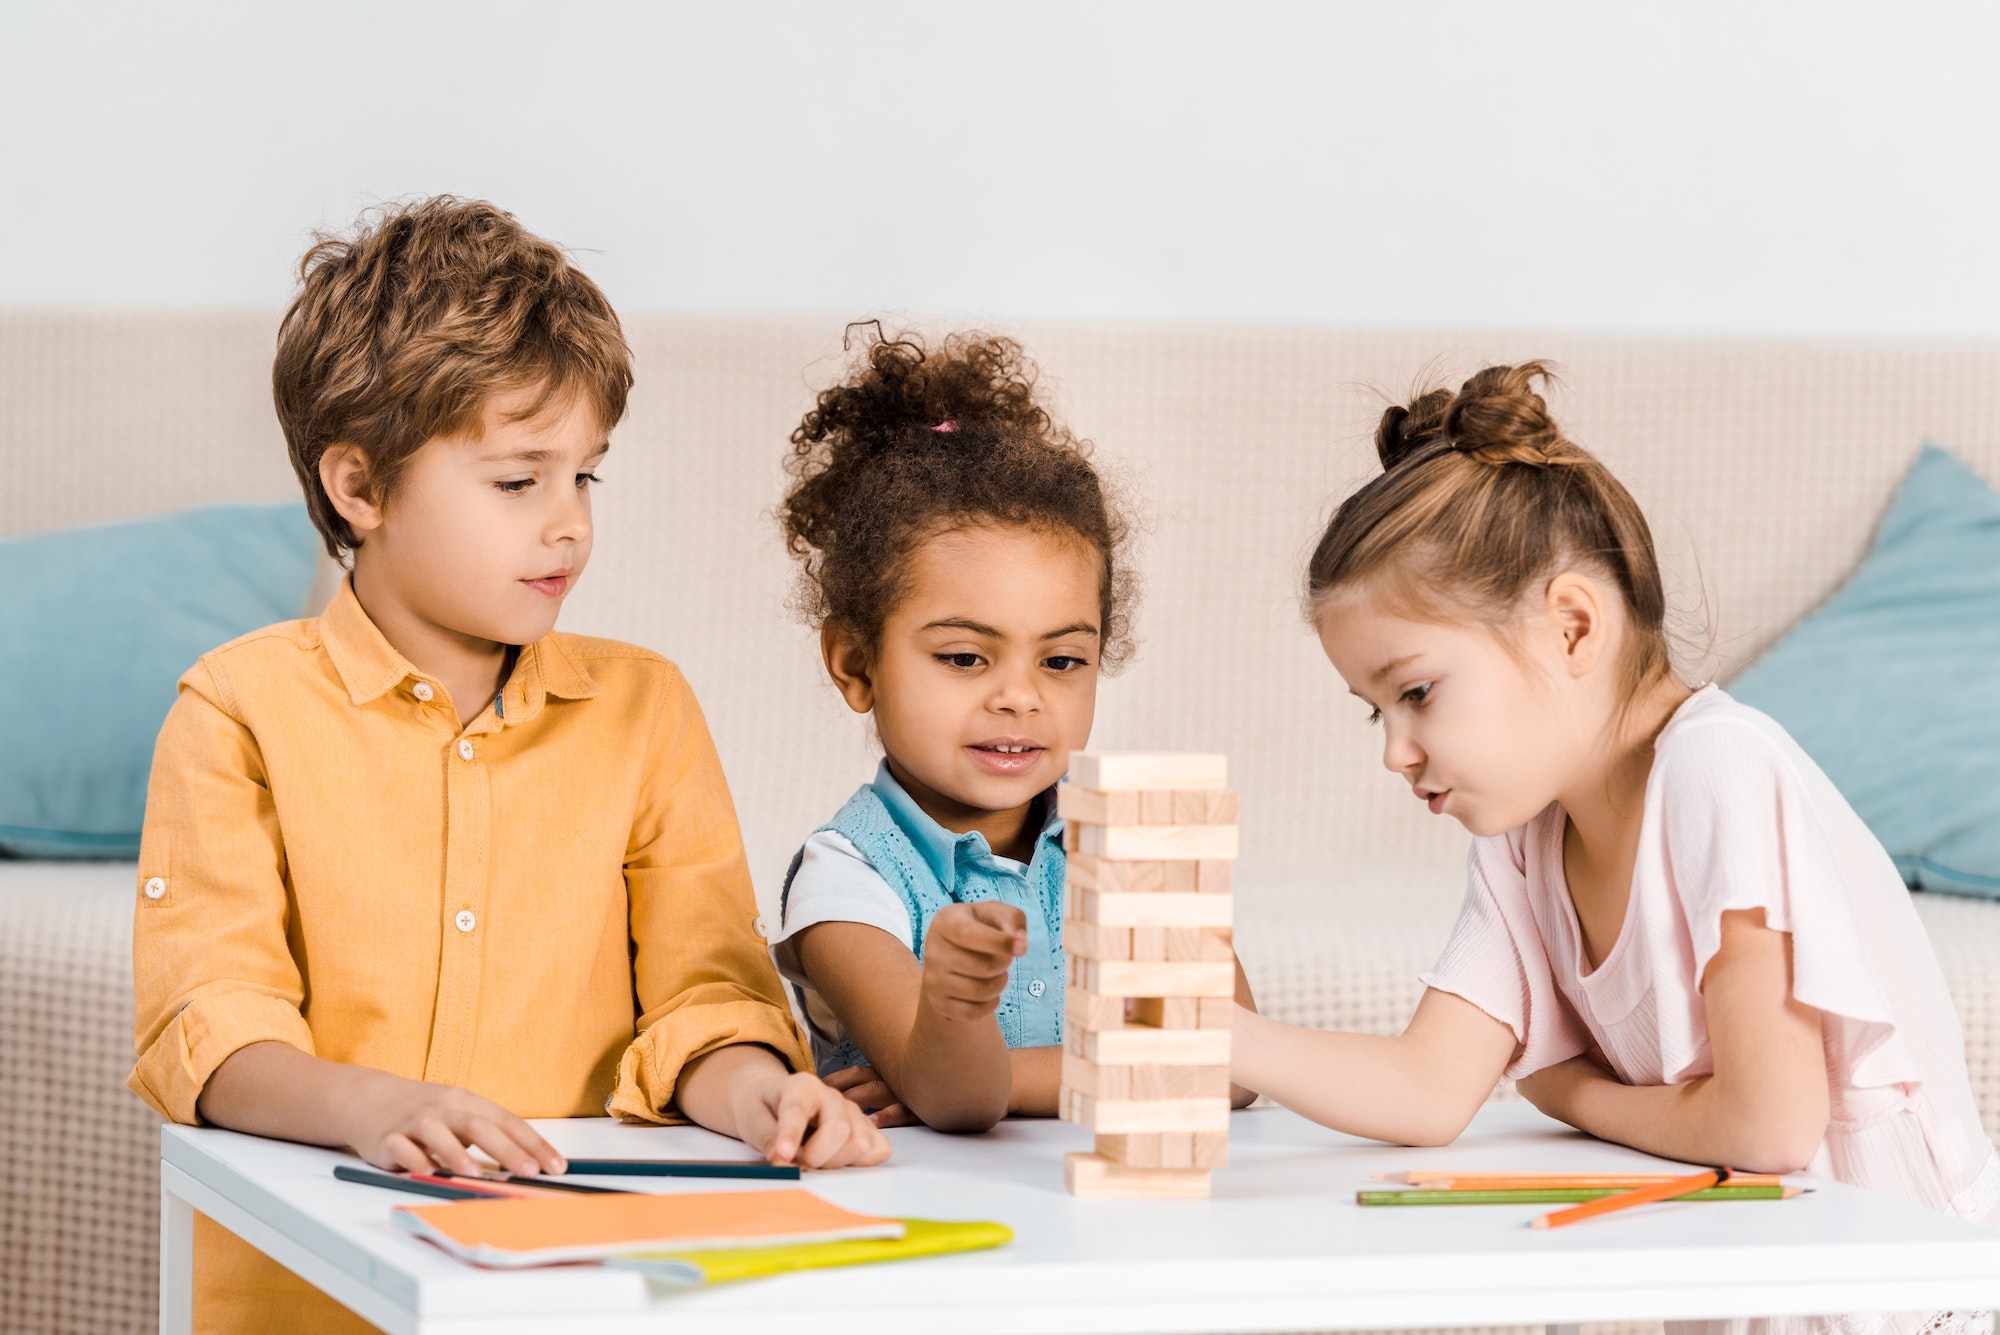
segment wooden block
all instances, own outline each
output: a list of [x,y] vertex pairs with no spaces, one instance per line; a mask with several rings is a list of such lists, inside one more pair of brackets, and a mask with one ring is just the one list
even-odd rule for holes
[[1210,790],[1206,795],[1206,824],[1234,824],[1238,823],[1240,806],[1238,793],[1233,790]]
[[1228,929],[1233,923],[1233,896],[1156,893],[1127,893],[1083,892],[1080,920],[1102,926],[1143,927],[1178,927]]
[[1197,887],[1199,892],[1205,894],[1231,894],[1233,887],[1233,862],[1222,859],[1204,859],[1197,863]]
[[1197,862],[1176,861],[1161,864],[1164,873],[1162,891],[1168,893],[1196,893],[1199,889],[1198,869],[1201,864]]
[[1058,785],[1058,814],[1067,821],[1085,824],[1111,825],[1140,823],[1141,795],[1133,792],[1108,793],[1098,790],[1083,788],[1072,782]]
[[1190,1136],[1193,1165],[1198,1168],[1213,1168],[1227,1166],[1228,1133],[1209,1132],[1205,1133],[1195,1133]]
[[1124,861],[1154,861],[1232,859],[1238,854],[1239,827],[1233,825],[1163,826],[1084,826],[1066,826],[1066,840],[1071,832],[1077,833],[1079,851],[1107,860]]
[[1161,1138],[1162,1154],[1162,1167],[1172,1169],[1187,1169],[1193,1167],[1193,1134],[1185,1132],[1163,1134]]
[[1163,1030],[1194,1030],[1198,1028],[1199,1014],[1199,1003],[1197,998],[1185,996],[1149,996],[1135,999],[1127,1009],[1128,1023],[1142,1025]]
[[[1113,1162],[1134,1167],[1164,1167],[1166,1141],[1169,1135],[1189,1135],[1192,1140],[1192,1133],[1139,1133],[1101,1134],[1094,1136],[1094,1148],[1097,1155]],[[1218,1133],[1201,1133],[1205,1135],[1213,1135]]]
[[1102,1032],[1119,1030],[1125,1026],[1127,1005],[1124,998],[1103,996],[1080,986],[1073,986],[1066,991],[1064,1002],[1064,1019],[1065,1031],[1081,1031]]
[[1080,1102],[1081,1115],[1073,1120],[1093,1131],[1103,1133],[1156,1132],[1226,1132],[1228,1128],[1229,1103],[1227,1097],[1176,1099],[1100,1099],[1078,1091],[1075,1096]]
[[[1073,956],[1069,958],[1070,984],[1106,997],[1165,998],[1233,997],[1235,966],[1226,961],[1161,962],[1081,960]],[[1184,1025],[1159,1027],[1193,1027],[1193,1011]]]
[[[1166,929],[1166,958],[1170,960],[1234,960],[1232,933],[1229,928],[1189,928],[1177,927]],[[1197,902],[1223,898],[1219,897],[1201,897]]]
[[1203,998],[1198,1001],[1197,1029],[1204,1031],[1230,1031],[1233,1027],[1234,1004],[1231,999],[1215,998]]
[[1086,921],[1065,922],[1062,945],[1070,955],[1099,960],[1128,960],[1134,958],[1132,929],[1124,926],[1107,926]]
[[1213,792],[1198,790],[1181,790],[1173,794],[1173,817],[1170,823],[1178,825],[1198,825],[1235,822],[1215,822],[1209,814]]
[[1156,926],[1142,926],[1129,929],[1131,941],[1131,960],[1136,961],[1164,961],[1168,959],[1168,928]]
[[[1128,1099],[1136,1096],[1132,1092],[1135,1072],[1145,1068],[1125,1066],[1101,1066],[1065,1051],[1061,1068],[1061,1088],[1101,1099]],[[1160,1068],[1174,1070],[1199,1070],[1205,1068]],[[1193,1086],[1194,1082],[1184,1080],[1177,1083]],[[1155,1084],[1163,1087],[1169,1082],[1157,1080]],[[1163,1094],[1148,1097],[1168,1097]]]
[[1207,1198],[1211,1194],[1210,1172],[1205,1168],[1139,1168],[1116,1163],[1094,1154],[1071,1152],[1064,1155],[1064,1181],[1069,1194],[1080,1197],[1121,1197],[1179,1199]]
[[1227,758],[1221,754],[1079,752],[1070,755],[1069,779],[1081,787],[1105,791],[1129,791],[1227,788]]
[[1081,1055],[1100,1066],[1158,1064],[1193,1066],[1227,1066],[1231,1052],[1231,1032],[1229,1028],[1169,1030],[1140,1026],[1098,1031],[1079,1031]]
[[1065,824],[1063,835],[1063,846],[1066,854],[1074,854],[1080,851],[1082,847],[1080,834],[1082,828],[1079,824],[1071,822]]
[[1154,826],[1170,826],[1178,823],[1175,818],[1176,804],[1174,791],[1150,790],[1139,794],[1139,817],[1135,824]]
[[[1093,1072],[1110,1073],[1125,1072],[1130,1074],[1122,1081],[1099,1078],[1105,1089],[1093,1091],[1099,1097],[1126,1097],[1134,1099],[1175,1099],[1228,1098],[1230,1089],[1229,1068],[1226,1064],[1175,1066],[1145,1064],[1125,1067],[1111,1065],[1099,1066],[1084,1064]],[[1064,1066],[1064,1083],[1069,1083],[1068,1076],[1070,1058],[1066,1056]],[[1121,1086],[1125,1092],[1121,1095],[1108,1092]]]
[[1110,893],[1155,893],[1165,889],[1167,868],[1172,864],[1158,861],[1109,861],[1087,853],[1077,852],[1067,855],[1067,885],[1079,890],[1095,890]]

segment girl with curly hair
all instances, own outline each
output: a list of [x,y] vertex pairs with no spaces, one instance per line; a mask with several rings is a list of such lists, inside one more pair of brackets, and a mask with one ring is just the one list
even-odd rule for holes
[[791,437],[790,490],[780,510],[789,551],[803,563],[801,610],[820,629],[825,668],[851,710],[871,715],[885,754],[875,777],[804,843],[786,879],[773,954],[807,1014],[820,1074],[886,1125],[919,1121],[944,1130],[983,1131],[1008,1114],[1054,1116],[1059,1084],[1065,966],[1061,936],[1065,861],[1053,789],[1091,733],[1098,675],[1125,657],[1132,581],[1121,562],[1128,525],[1090,460],[1090,450],[1035,401],[1035,370],[1012,340],[959,333],[929,352],[915,337],[886,338],[877,325],[846,381],[824,391]]

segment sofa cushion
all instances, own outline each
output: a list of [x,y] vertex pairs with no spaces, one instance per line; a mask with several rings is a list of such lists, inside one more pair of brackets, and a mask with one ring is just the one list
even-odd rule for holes
[[1828,774],[1893,857],[1908,885],[1927,890],[2000,899],[2000,495],[1954,455],[1927,445],[1900,488],[1864,562],[1842,588],[1762,656],[1730,688],[1733,695],[1775,717]]
[[59,858],[136,856],[154,741],[182,674],[204,652],[260,626],[298,616],[313,578],[317,538],[302,505],[214,507],[122,524],[51,531],[0,542],[0,701],[0,756],[0,855]]

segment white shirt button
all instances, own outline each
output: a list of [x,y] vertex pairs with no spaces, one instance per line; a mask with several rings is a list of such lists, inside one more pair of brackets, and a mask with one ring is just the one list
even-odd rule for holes
[[1040,979],[1035,979],[1030,982],[1028,990],[1031,996],[1039,998],[1046,992],[1046,985],[1044,981]]
[[159,877],[151,877],[144,883],[144,894],[150,899],[156,900],[164,896],[166,889],[166,881]]
[[466,739],[461,739],[457,744],[457,752],[462,759],[469,761],[473,759],[474,751],[472,743]]
[[476,924],[475,915],[469,910],[460,910],[456,915],[454,920],[456,926],[461,932],[468,933],[472,931]]
[[422,702],[428,702],[433,699],[434,693],[433,689],[428,683],[420,681],[413,685],[412,693],[416,699]]
[[753,930],[760,939],[768,939],[768,930],[767,921],[764,917],[760,916],[753,921]]

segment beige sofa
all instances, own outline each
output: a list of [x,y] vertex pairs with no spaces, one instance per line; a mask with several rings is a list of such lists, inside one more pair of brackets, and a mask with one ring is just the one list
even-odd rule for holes
[[[1434,361],[1456,375],[1487,361],[1552,357],[1569,376],[1556,407],[1576,438],[1600,450],[1646,505],[1665,555],[1695,677],[1726,679],[1844,578],[1921,441],[1936,439],[2000,482],[2000,347],[1725,342],[1508,333],[1020,329],[1064,415],[1091,439],[1144,518],[1139,658],[1103,692],[1098,746],[1226,750],[1243,794],[1242,950],[1264,1007],[1294,1021],[1381,1031],[1400,1025],[1456,908],[1462,832],[1425,814],[1379,766],[1374,735],[1321,659],[1295,608],[1298,573],[1330,500],[1374,471],[1367,440],[1382,400]],[[839,363],[838,326],[635,320],[638,388],[603,475],[597,552],[564,624],[657,647],[682,663],[708,710],[736,795],[761,892],[768,897],[796,844],[871,771],[868,736],[822,681],[811,636],[785,615],[790,572],[771,521],[786,433]],[[0,1106],[7,1146],[0,1256],[0,1326],[14,1332],[138,1330],[152,1325],[155,1209],[153,1121],[121,1085],[129,1059],[131,865],[0,863]],[[296,496],[267,393],[273,314],[69,315],[0,313],[0,536],[226,500]],[[1991,1130],[2000,1131],[2000,905],[1919,897],[1966,1024],[1972,1071]]]

